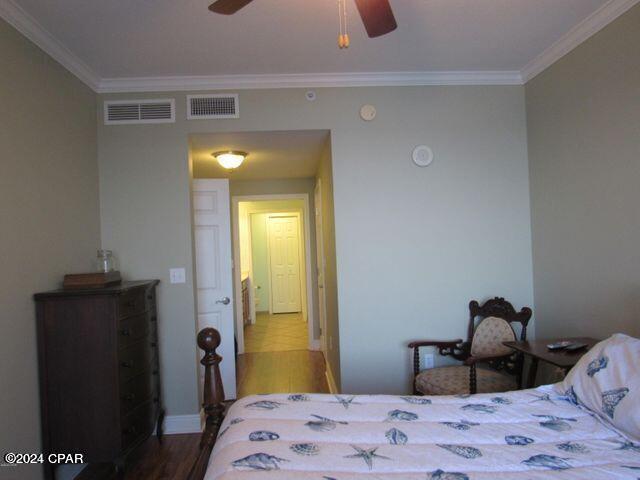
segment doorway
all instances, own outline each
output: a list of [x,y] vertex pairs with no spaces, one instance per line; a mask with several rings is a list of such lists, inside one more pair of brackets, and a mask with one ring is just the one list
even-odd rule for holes
[[[305,391],[323,393],[339,391],[334,372],[339,373],[339,351],[336,294],[330,134],[327,130],[193,134],[189,137],[192,180],[194,227],[194,262],[198,327],[213,326],[222,333],[225,360],[221,366],[227,398],[239,398],[251,394]],[[234,170],[226,170],[216,161],[215,152],[237,150],[247,152],[246,162]],[[315,204],[320,198],[327,216],[322,219]],[[323,192],[313,191],[321,183]],[[224,250],[227,245],[231,248],[228,256]],[[327,295],[319,295],[323,286]],[[225,212],[228,223],[222,222]]]
[[238,346],[238,354],[273,351],[318,350],[320,343],[314,336],[315,313],[313,308],[311,226],[308,194],[232,196],[232,211],[234,262],[239,268],[234,269],[235,290],[244,294],[236,296],[236,335]]

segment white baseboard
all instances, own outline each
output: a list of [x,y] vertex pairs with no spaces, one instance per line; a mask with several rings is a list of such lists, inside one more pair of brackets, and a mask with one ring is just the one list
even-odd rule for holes
[[325,361],[326,368],[325,373],[326,377],[329,388],[330,393],[335,394],[340,393],[338,389],[329,364]]
[[321,351],[321,348],[320,339],[314,339],[310,342],[310,346],[309,349],[313,351]]
[[166,416],[164,420],[164,433],[168,435],[177,434],[198,433],[202,433],[203,416],[202,418],[202,411],[200,414],[184,415]]

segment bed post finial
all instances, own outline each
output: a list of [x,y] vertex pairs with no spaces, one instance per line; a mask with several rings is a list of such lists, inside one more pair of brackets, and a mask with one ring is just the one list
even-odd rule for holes
[[202,480],[206,471],[210,455],[216,440],[218,432],[224,417],[224,390],[219,365],[223,358],[215,352],[221,342],[220,332],[213,328],[205,328],[198,333],[197,344],[205,353],[200,363],[205,367],[204,380],[204,398],[203,407],[206,418],[205,428],[201,438],[199,455],[188,476],[188,480]]

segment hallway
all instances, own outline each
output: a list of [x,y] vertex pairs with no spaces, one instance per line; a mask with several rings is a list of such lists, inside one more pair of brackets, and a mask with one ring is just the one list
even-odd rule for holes
[[308,331],[307,324],[303,319],[301,313],[283,314],[271,314],[264,312],[258,312],[256,316],[256,323],[253,325],[247,325],[244,327],[245,353],[274,352],[279,352],[301,350],[308,350]]
[[308,333],[307,324],[300,313],[288,314],[279,314],[257,313],[256,324],[244,326],[245,342],[245,353],[238,356],[237,367],[238,399],[251,394],[270,393],[291,393],[306,392],[329,393],[325,372],[325,362],[322,352],[308,350]]

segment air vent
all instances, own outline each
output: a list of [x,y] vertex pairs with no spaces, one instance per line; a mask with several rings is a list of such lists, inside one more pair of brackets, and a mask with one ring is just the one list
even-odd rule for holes
[[239,118],[239,103],[238,94],[208,94],[204,95],[187,95],[187,119],[220,119]]
[[138,100],[106,101],[104,104],[104,120],[105,124],[141,124],[164,123],[175,123],[175,103],[174,99],[156,99],[154,100]]

